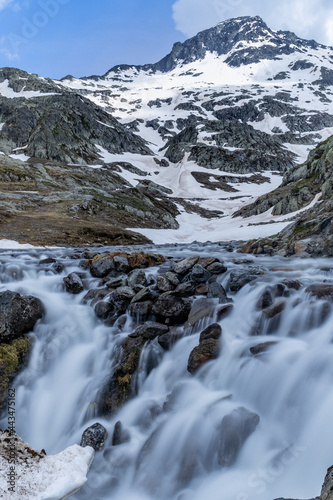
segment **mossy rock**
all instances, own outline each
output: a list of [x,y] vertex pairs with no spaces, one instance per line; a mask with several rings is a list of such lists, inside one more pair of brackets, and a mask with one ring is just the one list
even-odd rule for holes
[[8,386],[17,374],[24,366],[29,356],[32,346],[31,338],[25,337],[13,341],[9,344],[0,344],[0,408],[2,407],[6,397]]

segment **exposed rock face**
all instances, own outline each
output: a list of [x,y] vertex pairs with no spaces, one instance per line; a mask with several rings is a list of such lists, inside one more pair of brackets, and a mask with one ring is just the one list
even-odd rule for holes
[[323,485],[320,497],[320,500],[333,500],[333,466],[327,470],[327,472]]
[[297,217],[295,221],[282,231],[278,237],[271,238],[249,242],[244,248],[244,252],[263,253],[279,253],[284,256],[305,252],[311,255],[333,255],[332,237],[333,231],[332,219],[333,199],[333,192],[331,183],[333,162],[333,136],[315,148],[309,155],[308,160],[303,164],[293,168],[284,176],[282,186],[267,196],[261,197],[253,204],[241,210],[238,215],[248,216],[252,214],[262,213],[269,208],[273,207],[273,213],[277,215],[291,212],[307,206],[317,194],[321,195],[314,207],[307,210]]
[[40,299],[30,296],[22,296],[15,292],[8,291],[0,293],[0,342],[5,342],[6,343],[19,338],[33,329],[38,319],[42,318],[44,311],[44,307]]
[[260,420],[258,415],[242,407],[241,407],[234,410],[223,418],[220,430],[218,445],[218,462],[223,467],[230,466],[234,464],[244,443],[255,430]]
[[108,436],[108,433],[104,426],[98,423],[95,423],[83,432],[81,441],[80,446],[84,447],[88,446],[92,447],[96,451],[102,451],[104,447],[106,440]]

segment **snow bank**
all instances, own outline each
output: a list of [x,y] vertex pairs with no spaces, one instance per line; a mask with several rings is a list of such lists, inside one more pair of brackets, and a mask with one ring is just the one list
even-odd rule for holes
[[[46,455],[30,448],[28,444],[16,436],[10,437],[9,433],[0,431],[0,498],[14,500],[64,500],[81,488],[87,480],[86,476],[94,457],[94,450],[90,447],[84,447],[74,445],[55,455]],[[15,456],[15,464],[11,466],[10,461]],[[8,490],[10,486],[14,490]],[[13,438],[17,439],[13,442]]]

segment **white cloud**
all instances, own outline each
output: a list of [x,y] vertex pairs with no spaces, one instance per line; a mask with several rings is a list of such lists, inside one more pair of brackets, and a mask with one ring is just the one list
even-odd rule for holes
[[[173,15],[176,28],[187,36],[193,36],[199,31],[210,27],[224,20],[234,17],[260,15],[270,28],[294,31],[297,35],[306,38],[313,38],[322,43],[333,43],[333,14],[331,0],[279,0],[272,9],[272,4],[266,0],[176,0],[173,6]],[[328,19],[328,12],[332,13]]]

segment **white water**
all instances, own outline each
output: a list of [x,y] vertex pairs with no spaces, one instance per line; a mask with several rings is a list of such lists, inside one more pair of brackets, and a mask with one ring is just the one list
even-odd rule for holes
[[[145,361],[149,356],[143,355],[137,380],[139,394],[108,421],[96,416],[96,403],[99,391],[112,371],[113,352],[122,338],[132,332],[135,326],[128,320],[122,333],[99,322],[90,306],[81,304],[84,293],[74,297],[65,292],[62,282],[63,277],[73,271],[86,272],[78,267],[78,261],[65,256],[65,251],[58,251],[58,257],[66,265],[62,275],[54,274],[37,264],[46,255],[36,252],[2,252],[0,259],[1,291],[8,289],[40,297],[46,306],[47,316],[33,329],[34,346],[29,365],[16,379],[17,397],[17,433],[33,447],[55,453],[74,443],[79,443],[84,428],[99,420],[108,430],[109,436],[104,451],[97,454],[86,486],[72,498],[78,500],[239,500],[272,500],[279,497],[294,498],[311,498],[318,495],[327,468],[333,464],[333,361],[333,314],[319,327],[318,312],[323,302],[309,297],[303,290],[292,292],[278,328],[271,335],[249,336],[256,316],[256,303],[263,288],[288,278],[297,279],[305,285],[314,282],[333,281],[333,271],[326,270],[332,266],[332,260],[296,260],[257,258],[254,263],[269,268],[280,266],[288,270],[271,271],[254,286],[248,285],[234,296],[235,311],[222,321],[222,348],[220,357],[207,365],[194,377],[186,370],[189,353],[198,344],[199,332],[178,341],[170,352],[166,352],[154,341],[150,347],[160,362],[146,377]],[[221,469],[217,460],[217,437],[222,418],[241,405],[261,416],[259,425],[243,446],[235,464]],[[189,252],[218,256],[226,261],[229,269],[238,268],[232,261],[240,255],[223,252],[218,245],[179,249],[175,247],[162,249],[167,255],[186,256]],[[119,419],[131,436],[128,442],[116,447],[111,444],[114,425]],[[279,341],[263,355],[255,357],[249,352],[249,347],[270,340]],[[6,427],[6,415],[2,416],[0,428]],[[91,286],[99,281],[86,276]],[[223,279],[223,285],[228,286],[228,276]],[[269,332],[269,323],[262,326]]]

